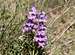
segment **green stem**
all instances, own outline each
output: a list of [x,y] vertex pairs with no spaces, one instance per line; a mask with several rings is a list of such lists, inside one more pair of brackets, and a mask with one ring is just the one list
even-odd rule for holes
[[33,51],[33,55],[36,55],[34,53],[34,49]]

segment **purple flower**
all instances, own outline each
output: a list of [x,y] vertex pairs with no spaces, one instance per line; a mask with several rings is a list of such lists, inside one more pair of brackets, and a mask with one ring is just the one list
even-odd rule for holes
[[29,17],[27,18],[32,20],[36,18],[36,16],[27,16]]
[[46,34],[45,31],[37,31],[36,34],[41,35],[39,34],[44,35]]
[[34,38],[34,42],[37,43],[38,47],[43,47],[41,48],[45,47],[46,43],[47,45],[47,38],[46,31],[46,27],[44,23],[45,22],[40,22],[39,21],[38,26],[35,37]]
[[47,17],[44,11],[40,11],[42,12],[39,12],[38,16],[40,16],[38,18],[39,22],[46,22]]
[[25,25],[25,26],[32,27],[33,27],[34,23],[31,19],[28,19],[28,20]]
[[33,5],[30,12],[29,10],[29,14],[28,19],[35,19],[36,17],[37,10],[36,9]]
[[34,23],[33,29],[36,31],[38,28],[38,24],[36,23]]
[[39,22],[38,31],[45,31],[46,30],[46,26],[43,22]]
[[35,7],[36,6],[32,6],[30,11],[29,12],[28,17],[27,15],[28,19],[26,22],[27,23],[24,23],[22,28],[22,32],[29,32],[34,30],[35,32],[34,43],[35,41],[38,45],[38,47],[43,47],[41,48],[45,47],[46,43],[47,45],[47,40],[46,29],[47,29],[45,24],[44,24],[46,21],[47,17],[44,11],[38,12],[37,11]]
[[22,32],[28,32],[33,30],[34,25],[34,21],[33,21],[36,17],[36,8],[34,7],[31,8],[32,11],[29,11],[28,20],[27,19],[26,24],[25,22],[22,28]]
[[39,37],[37,37],[37,34],[35,38],[34,36],[34,40],[36,41],[40,40],[38,41],[47,41],[47,36],[45,36],[41,37],[42,36],[38,35]]
[[32,31],[32,29],[33,25],[34,25],[32,20],[30,19],[29,19],[25,22],[27,23],[24,23],[22,28],[22,32],[27,32]]
[[37,43],[38,47],[43,47],[41,48],[45,47],[45,46],[47,43],[47,36],[43,35],[45,36],[41,35],[37,35],[34,37],[34,41]]
[[[34,38],[34,43],[35,41],[38,45],[38,46],[43,48],[43,46],[44,48],[47,43],[47,37],[45,31],[40,31],[38,32],[37,32]],[[40,43],[41,43],[41,44],[40,45]],[[42,46],[41,47],[41,45],[42,45]]]
[[31,10],[34,12],[36,12],[37,11],[35,7],[36,6],[32,6]]
[[22,28],[22,32],[27,32],[32,31],[32,29],[34,24],[30,22],[29,22],[25,24],[24,24]]

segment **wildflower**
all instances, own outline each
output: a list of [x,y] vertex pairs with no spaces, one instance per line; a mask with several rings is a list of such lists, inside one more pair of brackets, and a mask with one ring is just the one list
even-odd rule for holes
[[46,30],[46,26],[43,22],[39,22],[38,30],[41,31],[45,31]]
[[23,34],[24,32],[28,32],[32,30],[32,28],[27,26],[28,25],[24,26],[23,25],[22,30]]
[[47,29],[45,24],[47,17],[44,11],[38,12],[37,11],[35,7],[36,6],[32,6],[31,10],[29,12],[28,17],[28,21],[27,19],[26,23],[23,24],[23,26],[22,31],[25,32],[35,31],[34,43],[35,41],[38,45],[38,47],[40,47],[44,48],[47,43],[47,39],[46,30]]
[[34,38],[34,42],[37,43],[38,47],[44,48],[47,43],[47,39],[46,30],[46,25],[45,27],[44,22],[39,22],[38,26],[35,37]]
[[36,9],[37,8],[33,7],[32,7],[30,12],[29,10],[28,19],[26,22],[27,23],[24,23],[22,30],[22,32],[28,32],[33,30],[34,25],[34,21],[33,21],[36,17]]
[[45,35],[36,35],[36,37],[34,37],[35,41],[46,41],[47,40],[47,36]]
[[39,22],[46,22],[47,17],[44,11],[39,12],[39,16],[38,14],[39,17],[38,18]]
[[29,12],[28,20],[29,19],[35,19],[36,18],[36,14],[37,12],[35,7],[33,5],[31,9]]
[[38,25],[35,21],[33,28],[33,31],[36,31],[38,29]]
[[47,36],[45,35],[36,35],[34,38],[35,43],[37,43],[38,47],[43,47],[41,48],[45,47],[46,43],[47,45]]

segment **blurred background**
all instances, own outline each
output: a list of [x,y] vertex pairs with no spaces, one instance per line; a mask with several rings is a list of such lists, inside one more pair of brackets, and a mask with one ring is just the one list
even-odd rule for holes
[[[0,55],[71,55],[75,55],[75,0],[0,0]],[[35,5],[38,10],[42,10],[45,11],[48,17],[46,24],[47,26],[47,31],[48,41],[48,45],[45,47],[43,52],[41,53],[43,54],[40,54],[38,50],[35,47],[32,40],[33,38],[34,33],[30,34],[31,33],[25,34],[27,33],[22,33],[21,29],[23,24],[27,19],[26,16],[32,4],[36,4]],[[35,52],[36,50],[36,54]]]

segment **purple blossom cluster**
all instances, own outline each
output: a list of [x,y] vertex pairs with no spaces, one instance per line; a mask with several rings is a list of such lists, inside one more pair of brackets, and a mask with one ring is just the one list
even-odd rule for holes
[[46,30],[46,25],[45,24],[47,17],[44,11],[38,12],[37,11],[35,7],[33,6],[31,9],[31,11],[29,11],[28,20],[27,21],[23,26],[22,31],[25,32],[35,31],[35,35],[34,39],[33,39],[36,44],[37,42],[38,47],[41,48],[39,47],[44,48],[47,43],[47,39]]
[[26,21],[27,22],[23,24],[22,32],[29,32],[33,30],[33,28],[37,28],[33,26],[37,25],[36,24],[36,22],[34,20],[36,19],[36,15],[37,11],[36,13],[36,8],[33,6],[29,12],[27,18],[29,19]]
[[43,22],[39,22],[38,26],[34,39],[35,43],[37,43],[38,47],[44,48],[44,47],[47,43],[47,38],[46,31],[46,27]]

